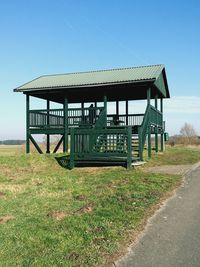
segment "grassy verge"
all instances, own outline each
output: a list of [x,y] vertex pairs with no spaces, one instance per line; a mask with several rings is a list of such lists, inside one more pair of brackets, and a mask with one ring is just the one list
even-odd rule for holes
[[167,148],[165,152],[163,153],[158,153],[157,155],[154,153],[152,153],[152,159],[149,161],[148,162],[147,155],[147,151],[145,154],[145,158],[147,161],[147,165],[145,166],[150,166],[169,165],[176,165],[193,164],[198,161],[200,160],[200,148],[199,150],[187,147],[181,146],[174,146],[176,147],[167,146]]
[[[106,258],[117,253],[120,248],[120,243],[127,239],[132,231],[136,231],[142,222],[165,194],[177,186],[181,182],[181,177],[177,175],[154,174],[144,173],[140,170],[127,170],[121,167],[103,168],[76,168],[70,171],[60,168],[52,156],[38,155],[24,155],[19,153],[13,156],[0,154],[0,266],[97,266],[104,262]],[[190,151],[186,161],[182,157],[183,150],[170,150],[154,159],[151,164],[171,164],[175,162],[169,158],[176,156],[182,159],[181,164],[186,163],[193,163],[200,158],[200,152]]]

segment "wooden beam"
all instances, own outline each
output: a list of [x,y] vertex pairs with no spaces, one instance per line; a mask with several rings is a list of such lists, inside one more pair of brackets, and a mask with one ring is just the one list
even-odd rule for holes
[[29,139],[30,135],[29,131],[30,119],[29,111],[30,109],[30,98],[28,94],[26,94],[26,153],[30,153],[30,137]]
[[54,147],[53,153],[56,153],[60,146],[62,142],[64,137],[62,136],[55,148]]
[[29,137],[31,141],[37,150],[40,154],[43,154],[42,150],[40,148],[37,143],[32,136],[33,135],[29,135]]

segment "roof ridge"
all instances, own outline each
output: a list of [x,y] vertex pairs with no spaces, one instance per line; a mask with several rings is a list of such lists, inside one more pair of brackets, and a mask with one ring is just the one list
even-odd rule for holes
[[132,69],[145,68],[149,67],[162,66],[164,67],[164,64],[157,64],[153,65],[154,64],[150,65],[141,66],[129,67],[125,67],[117,68],[105,69],[89,71],[72,72],[66,73],[51,74],[43,75],[37,78],[45,77],[54,76],[70,75],[75,74],[81,74],[101,72],[107,72],[117,70],[123,70]]

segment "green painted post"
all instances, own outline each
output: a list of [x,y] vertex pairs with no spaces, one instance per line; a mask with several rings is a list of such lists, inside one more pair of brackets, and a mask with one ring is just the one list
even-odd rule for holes
[[30,140],[29,136],[30,136],[29,130],[30,120],[30,116],[29,112],[30,108],[30,98],[28,94],[26,94],[26,153],[30,153]]
[[74,151],[75,153],[74,148],[75,137],[74,134],[75,136],[74,128],[71,128],[70,133],[70,157],[69,168],[72,169],[73,169],[75,164],[74,163],[75,158],[74,157]]
[[128,100],[126,100],[126,124],[128,127]]
[[151,95],[151,88],[148,88],[147,91],[147,104],[150,105]]
[[162,114],[162,123],[161,138],[161,152],[165,151],[164,150],[164,141],[163,126],[163,98],[161,98],[160,101],[160,110]]
[[[155,150],[157,154],[158,151],[158,112],[156,115],[156,122],[155,137]],[[157,103],[158,101],[157,102],[158,98],[158,97],[156,94],[155,99],[155,107],[157,111],[158,107]]]
[[127,162],[127,168],[131,168],[132,160],[132,150],[131,139],[132,131],[131,127],[128,127],[128,141],[127,146],[128,144]]
[[[107,97],[108,96],[104,95],[104,105],[106,120],[106,125],[107,123]],[[107,150],[108,149],[107,145],[107,141],[106,139],[105,149]]]
[[104,95],[104,107],[106,115],[107,118],[107,97],[108,96]]
[[149,124],[148,129],[148,158],[151,158],[151,127]]
[[140,125],[138,130],[139,138],[139,155],[141,162],[143,159],[143,154],[142,139],[142,128]]
[[[151,158],[151,118],[149,118],[148,133],[148,157]],[[150,87],[147,91],[147,102],[148,106],[150,105],[151,97],[151,89]]]
[[119,113],[119,101],[116,101],[116,114],[118,117]]
[[68,152],[68,101],[67,96],[65,96],[64,101],[64,131],[63,146],[63,152]]
[[[50,102],[51,101],[47,100],[47,126],[49,129],[50,117],[49,119],[50,106]],[[46,144],[46,153],[48,153],[49,155],[50,151],[50,135],[48,134],[45,136],[47,137]]]

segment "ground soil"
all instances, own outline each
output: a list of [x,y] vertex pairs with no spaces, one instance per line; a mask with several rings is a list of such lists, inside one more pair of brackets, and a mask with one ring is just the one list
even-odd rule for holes
[[0,219],[0,224],[6,223],[7,222],[11,220],[14,220],[15,218],[16,217],[9,215],[5,215],[7,216],[1,216]]

